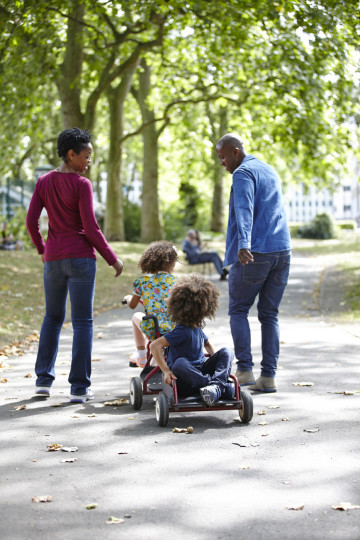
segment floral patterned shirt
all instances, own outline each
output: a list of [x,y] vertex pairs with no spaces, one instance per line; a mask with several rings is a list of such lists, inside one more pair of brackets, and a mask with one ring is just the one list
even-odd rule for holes
[[[147,315],[155,315],[159,322],[160,330],[161,334],[171,331],[175,326],[168,318],[167,307],[164,299],[169,297],[171,288],[176,284],[176,277],[172,274],[165,272],[159,272],[156,274],[148,274],[141,276],[134,281],[133,288],[133,294],[142,298],[144,308]],[[140,322],[140,327],[149,340],[156,339],[153,320]]]

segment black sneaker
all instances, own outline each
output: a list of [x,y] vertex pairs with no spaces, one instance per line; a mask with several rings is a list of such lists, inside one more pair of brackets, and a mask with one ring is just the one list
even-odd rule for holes
[[200,389],[200,394],[204,402],[208,405],[213,405],[221,396],[221,390],[219,386],[215,384],[211,385],[209,385]]

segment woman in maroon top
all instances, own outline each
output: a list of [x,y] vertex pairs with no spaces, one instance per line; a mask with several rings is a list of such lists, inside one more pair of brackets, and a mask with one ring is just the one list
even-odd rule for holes
[[[73,332],[72,362],[69,377],[71,402],[86,402],[94,397],[90,388],[92,339],[93,333],[93,305],[96,270],[96,249],[109,265],[115,269],[115,278],[122,273],[123,265],[109,246],[98,225],[94,214],[91,182],[82,175],[90,165],[92,151],[91,134],[78,128],[64,130],[58,137],[58,154],[63,160],[59,168],[46,174],[38,179],[29,208],[26,221],[27,228],[33,242],[44,263],[44,282],[46,311],[41,331],[35,370],[37,376],[36,395],[50,396],[50,388],[55,378],[55,365],[61,329],[65,318],[67,293],[70,295]],[[39,228],[39,219],[43,207],[48,213],[48,237],[45,244]]]

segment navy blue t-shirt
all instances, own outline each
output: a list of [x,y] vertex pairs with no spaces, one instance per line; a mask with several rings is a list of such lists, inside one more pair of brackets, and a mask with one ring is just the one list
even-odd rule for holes
[[168,367],[171,368],[175,360],[179,358],[186,358],[196,366],[201,366],[205,360],[204,349],[204,343],[208,342],[208,339],[201,328],[196,328],[177,324],[174,330],[163,335],[170,344],[170,347],[167,358]]

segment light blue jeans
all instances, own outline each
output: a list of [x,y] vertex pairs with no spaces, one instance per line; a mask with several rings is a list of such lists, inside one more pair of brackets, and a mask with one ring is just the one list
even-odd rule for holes
[[276,372],[279,352],[280,337],[278,319],[279,306],[288,281],[291,255],[290,251],[284,251],[264,254],[252,253],[255,262],[242,266],[239,261],[232,265],[228,278],[229,292],[229,307],[230,323],[238,369],[242,371],[251,371],[253,367],[251,348],[251,338],[248,317],[249,312],[258,294],[259,295],[257,304],[258,318],[261,324],[262,346],[261,375],[268,377],[274,377]]
[[36,386],[50,387],[55,377],[55,366],[61,329],[65,318],[67,295],[70,294],[72,324],[73,328],[72,361],[68,380],[71,386],[71,394],[78,395],[84,394],[90,385],[92,341],[93,335],[93,306],[96,272],[96,260],[91,258],[72,258],[53,261],[44,263],[44,282],[46,311],[41,330],[38,352],[35,367],[35,372],[37,376]]

